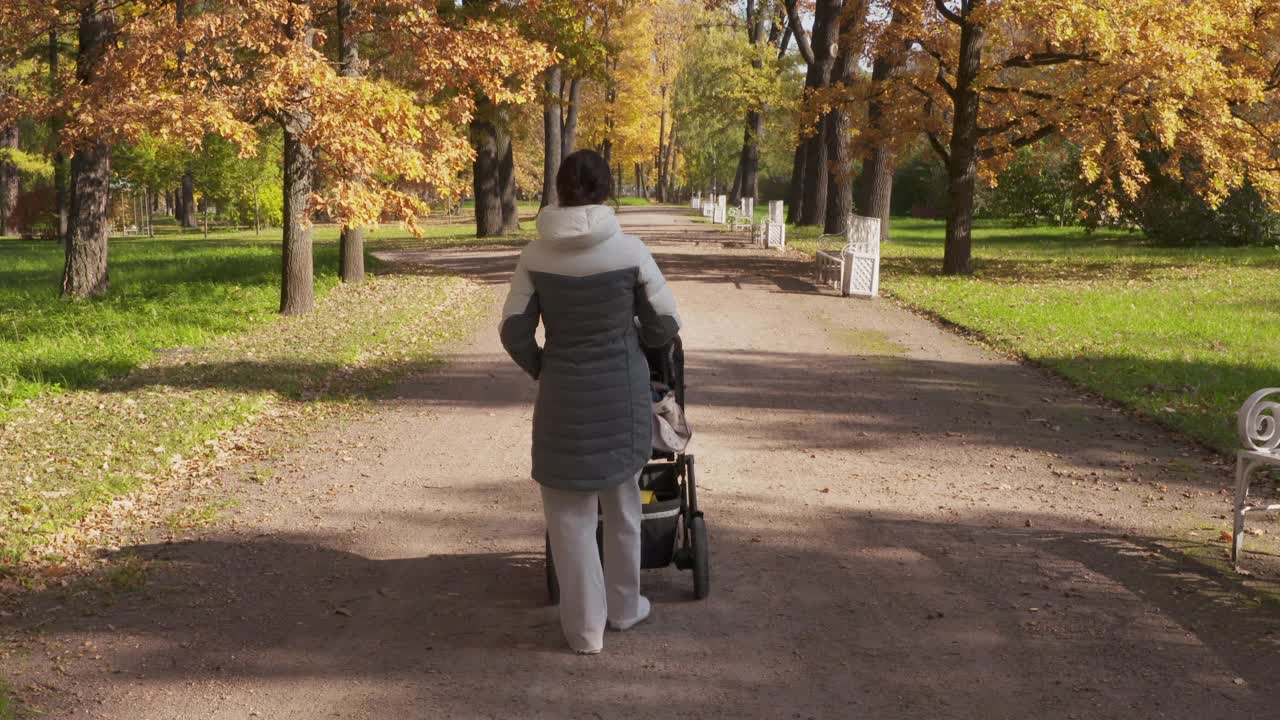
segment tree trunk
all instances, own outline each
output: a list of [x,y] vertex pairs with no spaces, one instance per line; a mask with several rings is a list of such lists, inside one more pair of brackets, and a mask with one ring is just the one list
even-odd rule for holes
[[[753,108],[746,113],[742,150],[740,154],[738,174],[730,201],[736,205],[742,197],[756,198],[758,194],[757,179],[759,164],[759,140],[763,131],[763,116],[760,110]],[[770,16],[771,4],[765,0],[747,0],[746,11],[747,33],[749,43],[753,46],[759,46],[765,42],[766,30]],[[759,71],[763,66],[762,57],[758,52],[753,54],[751,62],[753,68]]]
[[[364,228],[360,226],[344,226],[340,232],[339,257],[340,265],[339,271],[340,279],[345,283],[361,283],[364,279]],[[255,229],[258,224],[255,218]]]
[[[602,142],[600,148],[600,152],[607,166],[612,167],[612,143],[609,138],[605,138]],[[614,187],[615,192],[621,192],[620,187]]]
[[[826,124],[826,141],[828,158],[830,164],[824,222],[824,233],[840,233],[846,229],[848,217],[853,209],[853,184],[852,161],[849,145],[850,127],[849,113],[842,103],[837,103],[828,114]],[[844,84],[851,80],[857,58],[854,46],[854,29],[861,19],[856,13],[861,9],[855,5],[854,12],[843,19],[839,53],[832,69],[831,85]]]
[[498,188],[502,219],[501,234],[505,235],[520,230],[515,176],[513,138],[507,123],[506,114],[503,112],[502,123],[496,127],[496,153],[498,160]]
[[674,115],[666,146],[666,151],[663,159],[662,178],[663,185],[662,196],[665,202],[669,202],[673,201],[673,189],[671,175],[674,151],[674,140],[676,128]]
[[664,191],[664,183],[665,179],[664,172],[665,168],[664,157],[666,151],[667,135],[666,125],[667,117],[665,103],[666,89],[662,88],[662,108],[660,112],[660,122],[658,151],[655,160],[656,183],[655,190],[656,199],[660,202],[666,202]]
[[[67,185],[68,175],[66,159],[59,147],[61,128],[61,118],[56,114],[51,114],[49,120],[50,141],[54,149],[52,156],[54,175],[54,185],[55,213],[57,217],[57,236],[65,244],[68,233]],[[59,93],[58,81],[60,55],[57,31],[53,30],[49,34],[48,55],[51,92],[56,97]]]
[[68,297],[86,298],[105,294],[109,288],[108,269],[108,247],[111,149],[109,144],[102,142],[78,145],[71,161],[68,230],[65,241],[65,261],[61,294]]
[[198,223],[197,216],[197,206],[194,196],[194,179],[190,171],[184,173],[181,179],[180,193],[182,198],[181,205],[182,212],[178,222],[185,228],[195,227]]
[[[108,249],[111,147],[107,142],[97,139],[87,139],[76,146],[71,165],[71,184],[69,222],[65,242],[65,259],[62,289],[63,296],[82,298],[98,296],[106,293],[109,287],[108,270]],[[102,57],[114,42],[115,22],[114,12],[93,0],[82,5],[78,25],[77,81],[82,85],[89,85],[95,80]]]
[[[830,168],[829,163],[827,137],[830,114],[819,119],[814,136],[809,140],[805,162],[803,197],[799,223],[803,225],[821,225],[825,219]],[[832,52],[840,33],[842,0],[816,0],[812,42],[814,63],[810,65],[806,80],[808,87],[819,88],[829,86],[835,59]]]
[[[365,278],[364,255],[364,226],[344,224],[340,230],[339,245],[339,275],[342,283],[361,283]],[[336,9],[339,52],[339,74],[344,77],[356,78],[360,77],[360,63],[357,38],[352,29],[353,0],[338,0]],[[361,181],[357,178],[351,178],[353,184]]]
[[543,186],[540,206],[557,205],[555,181],[563,151],[562,144],[561,109],[558,103],[561,89],[561,70],[559,66],[553,66],[546,71],[545,82],[546,97],[544,103],[544,153]]
[[[793,164],[793,170],[790,178],[787,208],[787,222],[793,224],[800,222],[804,204],[805,192],[806,165],[809,153],[809,146],[813,138],[797,138]],[[805,92],[809,93],[817,85],[820,75],[809,39],[809,35],[800,19],[797,0],[784,0],[789,27],[793,30],[798,52],[806,63]]]
[[788,189],[787,208],[787,222],[791,224],[798,224],[800,220],[800,214],[803,207],[804,193],[805,162],[807,158],[809,139],[798,141],[796,146],[791,179]]
[[855,185],[857,212],[864,216],[880,219],[880,239],[882,243],[889,239],[889,232],[893,181],[895,166],[893,151],[888,142],[877,141],[868,157],[864,159],[860,173]]
[[500,174],[500,157],[498,153],[498,129],[492,121],[478,117],[471,122],[471,137],[476,156],[473,166],[473,190],[475,205],[476,237],[496,236],[503,234],[503,213]]
[[[180,211],[177,217],[180,226],[186,228],[196,227],[197,221],[196,214],[197,208],[194,199],[194,180],[191,172],[188,167],[181,178],[180,192],[181,200],[179,204]],[[182,28],[185,22],[185,0],[176,0],[175,11],[175,23],[178,28]],[[180,72],[184,63],[186,50],[185,43],[179,43],[177,50],[177,62]]]
[[[889,50],[882,50],[873,61],[872,84],[872,95],[868,103],[868,125],[872,145],[870,153],[864,160],[859,177],[855,185],[857,209],[861,215],[880,219],[880,239],[882,243],[887,242],[890,236],[891,206],[895,162],[891,129],[885,126],[885,118],[888,107],[880,94],[885,84],[896,71],[900,60],[900,55]],[[902,13],[893,6],[890,26],[902,22]]]
[[576,140],[580,102],[581,78],[574,78],[569,82],[567,105],[562,121],[561,134],[561,159],[565,158],[574,151]]
[[738,194],[732,201],[736,203],[741,197],[758,198],[759,146],[759,140],[764,130],[764,121],[763,114],[758,111],[749,111],[746,115],[746,123],[744,133],[744,141],[740,161],[740,177],[737,190]]
[[[960,55],[957,69],[954,102],[953,127],[948,158],[948,193],[950,204],[947,217],[943,269],[944,274],[957,275],[972,275],[971,248],[971,236],[978,157],[978,117],[980,98],[973,85],[981,67],[981,56],[985,39],[985,28],[966,17],[961,27]],[[981,4],[981,0],[973,0],[970,6],[970,13]]]
[[853,176],[849,146],[849,131],[848,112],[837,109],[831,112],[826,123],[826,136],[827,153],[830,164],[824,219],[824,233],[840,233],[846,229],[847,220],[853,209]]
[[282,123],[284,131],[284,156],[283,259],[280,312],[285,315],[298,315],[310,312],[314,306],[312,235],[309,213],[309,200],[312,189],[314,170],[314,150],[301,138],[311,119],[305,116],[295,116]]
[[828,115],[819,119],[815,131],[815,135],[806,142],[805,174],[803,184],[803,195],[798,223],[802,225],[818,225],[824,222],[827,197],[829,166],[828,149],[826,138],[828,131]]
[[[19,182],[19,175],[16,165],[7,159],[0,159],[0,235],[8,235],[13,229],[10,224],[9,219],[16,209],[18,195],[20,191]],[[0,129],[0,150],[17,150],[19,146],[19,129],[17,125],[10,125]]]
[[[306,134],[312,126],[313,118],[304,108],[294,108],[285,111],[279,118],[283,133],[283,234],[281,296],[280,312],[285,315],[297,315],[309,313],[314,307],[314,267],[310,199],[313,189],[315,169],[315,149],[306,142]],[[310,25],[291,18],[282,31],[289,41],[301,40],[310,48],[313,38]],[[188,213],[194,208],[186,207]]]

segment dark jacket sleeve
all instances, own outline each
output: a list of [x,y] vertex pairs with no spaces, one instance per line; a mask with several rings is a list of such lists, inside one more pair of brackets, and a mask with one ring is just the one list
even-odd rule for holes
[[535,380],[540,376],[542,350],[536,342],[536,332],[540,319],[540,309],[538,297],[530,275],[522,260],[518,265],[512,279],[499,330],[502,344],[513,360]]

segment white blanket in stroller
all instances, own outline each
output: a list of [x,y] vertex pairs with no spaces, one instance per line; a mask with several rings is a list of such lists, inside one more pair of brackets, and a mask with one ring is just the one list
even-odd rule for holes
[[677,453],[684,452],[688,445],[692,434],[684,414],[683,409],[677,401],[675,393],[663,385],[654,383],[655,396],[660,394],[660,398],[653,402],[653,437],[652,442],[655,449],[662,452]]

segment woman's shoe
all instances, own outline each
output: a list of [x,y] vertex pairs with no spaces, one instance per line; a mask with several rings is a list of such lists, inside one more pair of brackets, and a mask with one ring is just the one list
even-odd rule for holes
[[651,602],[642,594],[639,598],[639,613],[637,617],[630,621],[620,623],[609,620],[609,627],[616,631],[625,631],[643,622],[649,618],[651,611]]

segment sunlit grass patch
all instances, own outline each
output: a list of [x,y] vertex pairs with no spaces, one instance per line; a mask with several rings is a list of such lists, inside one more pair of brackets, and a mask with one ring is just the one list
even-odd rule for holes
[[[1123,231],[1090,233],[1071,227],[1016,227],[998,223],[980,223],[974,234],[974,277],[950,277],[941,275],[943,224],[937,221],[894,219],[890,241],[882,249],[881,290],[907,304],[975,332],[997,348],[1018,354],[1222,451],[1235,447],[1234,413],[1251,391],[1280,382],[1280,250],[1273,248],[1162,247],[1148,243],[1138,234]],[[815,248],[816,228],[788,228],[789,245],[812,254]]]
[[[0,569],[74,561],[79,548],[115,533],[116,504],[129,503],[136,492],[191,471],[218,451],[219,438],[266,415],[323,413],[377,395],[397,378],[430,366],[442,345],[465,334],[486,304],[487,291],[465,280],[441,276],[382,274],[359,286],[338,286],[328,269],[319,273],[317,311],[303,317],[278,317],[278,247],[238,235],[232,238],[136,240],[136,248],[115,240],[112,296],[100,301],[70,303],[32,289],[40,284],[27,278],[0,287],[0,294],[25,297],[32,311],[50,322],[32,324],[33,332],[0,338],[0,377],[30,392],[8,394],[0,410]],[[413,243],[461,243],[472,234],[470,226],[458,225]],[[335,260],[329,229],[320,229],[316,268]],[[403,231],[371,236],[371,247],[388,237],[410,243]],[[183,270],[163,267],[185,253],[191,265]],[[178,525],[197,525],[207,519],[203,515],[176,519]],[[39,336],[47,353],[32,352],[31,335]],[[58,368],[57,381],[48,381],[52,368]],[[44,375],[22,370],[42,367]]]

